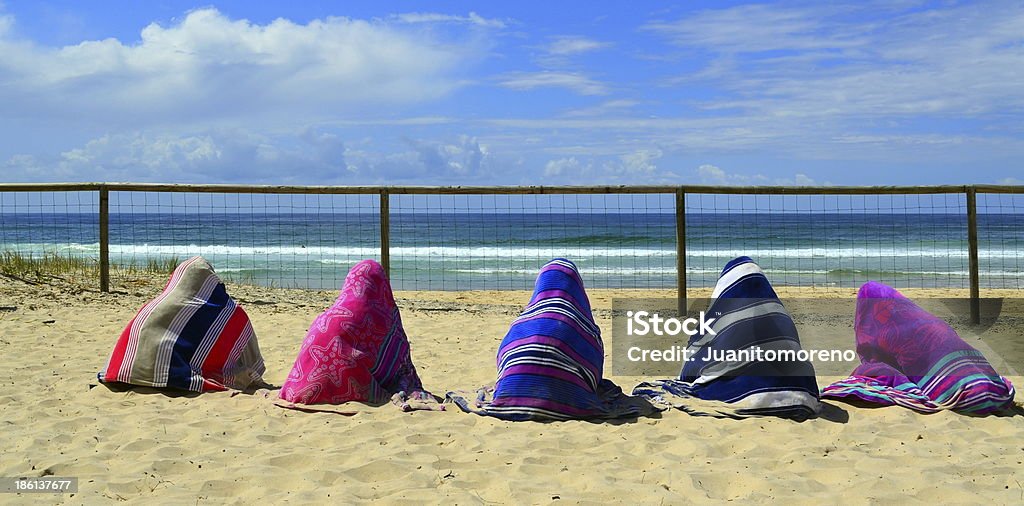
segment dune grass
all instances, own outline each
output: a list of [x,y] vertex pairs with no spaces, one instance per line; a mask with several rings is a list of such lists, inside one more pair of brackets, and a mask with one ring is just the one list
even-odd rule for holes
[[[40,256],[7,250],[0,252],[0,279],[4,278],[13,279],[35,285],[67,285],[80,289],[98,289],[100,282],[100,268],[98,260],[93,258],[73,256],[54,252],[47,252]],[[152,285],[162,285],[182,260],[177,257],[164,257],[110,265],[110,286],[112,290],[129,289]],[[269,288],[285,287],[274,280],[261,280],[251,271],[244,272],[229,272],[221,274],[221,278],[227,282],[239,285],[261,286]]]
[[[64,283],[88,287],[99,286],[100,263],[95,259],[49,252],[39,256],[13,251],[2,251],[0,255],[0,276],[18,280],[31,284],[60,284]],[[175,256],[170,258],[148,259],[145,263],[112,265],[110,271],[110,280],[112,284],[126,284],[150,280],[157,276],[167,276],[181,262]]]
[[180,261],[177,257],[168,257],[170,258],[151,259],[147,259],[146,263],[137,265],[133,263],[112,267],[112,271],[118,271],[120,275],[153,274],[170,274],[179,265]]
[[0,256],[0,273],[8,277],[35,284],[50,282],[61,280],[68,281],[83,279],[91,273],[95,273],[95,279],[98,279],[99,266],[96,260],[52,253],[45,253],[41,256],[32,256],[13,251],[4,251]]

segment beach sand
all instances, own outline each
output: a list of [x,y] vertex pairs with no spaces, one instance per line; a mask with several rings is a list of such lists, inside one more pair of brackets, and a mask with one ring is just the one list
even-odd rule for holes
[[[3,496],[3,503],[53,502],[84,503],[130,501],[172,503],[376,501],[442,503],[667,503],[785,500],[793,504],[846,503],[970,503],[1019,504],[1024,502],[1024,421],[1023,416],[974,418],[947,412],[924,416],[899,407],[870,409],[829,401],[824,417],[801,423],[772,418],[729,420],[693,417],[677,411],[620,423],[510,423],[457,411],[404,413],[392,406],[352,405],[354,416],[286,410],[259,396],[227,393],[197,395],[146,390],[112,391],[95,380],[123,326],[162,285],[132,284],[107,295],[72,287],[32,286],[0,278],[0,342],[4,366],[0,373],[0,476],[78,476],[80,489],[74,496],[41,494]],[[494,351],[511,321],[529,295],[525,292],[399,292],[398,296],[415,363],[426,387],[440,395],[451,389],[473,389],[495,380]],[[288,373],[309,323],[336,297],[334,293],[230,286],[229,291],[251,315],[267,366],[266,381],[279,386]],[[852,290],[783,289],[783,297],[840,297],[829,312],[796,318],[806,347],[853,347]],[[599,322],[609,341],[611,297],[638,295],[629,291],[595,290],[592,295]],[[1023,340],[1021,320],[1010,317],[986,330],[986,335],[1017,339],[1014,354]],[[906,291],[910,296],[963,296],[962,291]],[[610,376],[627,391],[641,378]],[[818,377],[821,386],[834,377]],[[673,291],[645,294],[673,296]]]

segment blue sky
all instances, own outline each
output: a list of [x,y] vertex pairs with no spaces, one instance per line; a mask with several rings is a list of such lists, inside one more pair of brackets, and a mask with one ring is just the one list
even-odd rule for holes
[[1024,4],[1013,2],[702,3],[546,2],[213,2],[61,2],[0,0],[0,167],[2,181],[106,181],[313,184],[915,184],[1024,183]]

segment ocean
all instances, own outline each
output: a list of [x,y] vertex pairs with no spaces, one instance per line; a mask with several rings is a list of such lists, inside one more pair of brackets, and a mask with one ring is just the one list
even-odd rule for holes
[[[676,246],[675,215],[663,213],[392,213],[390,219],[391,276],[396,289],[452,290],[469,289],[530,289],[538,268],[553,257],[566,257],[577,263],[589,288],[674,288],[676,284]],[[957,214],[812,213],[688,213],[686,231],[687,286],[712,287],[722,265],[739,254],[753,257],[777,285],[849,287],[874,279],[902,287],[968,287],[967,217]],[[283,287],[337,289],[350,266],[364,258],[380,259],[380,227],[377,213],[287,213],[281,214],[177,213],[111,213],[110,218],[110,257],[112,264],[144,264],[149,260],[204,255],[226,279]],[[98,227],[96,214],[0,213],[0,249],[36,256],[48,252],[98,259]],[[980,285],[991,288],[1024,288],[1024,214],[979,214]]]

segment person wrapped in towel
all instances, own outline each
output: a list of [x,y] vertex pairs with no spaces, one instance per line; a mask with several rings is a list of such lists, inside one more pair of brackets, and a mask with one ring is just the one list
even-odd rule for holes
[[695,334],[689,340],[686,355],[692,359],[683,364],[679,378],[642,383],[635,387],[633,394],[647,397],[657,404],[672,406],[694,415],[736,418],[756,416],[777,416],[801,421],[816,415],[821,411],[813,366],[810,362],[797,360],[758,360],[753,352],[735,353],[736,359],[730,362],[726,351],[760,350],[802,350],[798,334],[792,319],[761,269],[751,258],[743,256],[726,263],[713,292],[711,306],[706,313],[717,318],[710,326],[715,333]]
[[948,409],[963,413],[982,415],[1008,410],[1013,407],[1014,389],[1010,381],[998,374],[982,354],[963,340],[946,322],[924,310],[892,287],[873,281],[862,286],[858,292],[855,319],[856,350],[862,361],[850,377],[824,387],[822,397],[859,401],[884,406],[900,405],[920,412],[930,413]]
[[244,310],[231,298],[211,265],[201,257],[193,257],[180,264],[174,271],[162,292],[154,299],[143,306],[129,323],[117,341],[105,369],[97,375],[102,383],[178,389],[199,392],[233,389],[244,390],[250,387],[263,385],[264,362],[249,318]]
[[604,351],[600,330],[594,321],[589,301],[576,266],[566,259],[555,259],[543,266],[537,278],[534,292],[527,306],[512,323],[497,352],[497,382],[492,389],[479,389],[473,402],[454,392],[448,393],[448,399],[465,411],[514,421],[531,420],[604,419],[639,416],[652,413],[656,409],[645,400],[626,396],[618,386],[603,377]]
[[417,409],[444,409],[432,395],[424,390],[412,361],[410,347],[387,275],[381,265],[372,260],[365,260],[352,267],[334,304],[314,320],[302,344],[292,369],[280,391],[280,398],[296,405],[339,404],[351,401],[382,403],[390,400],[406,411]]

